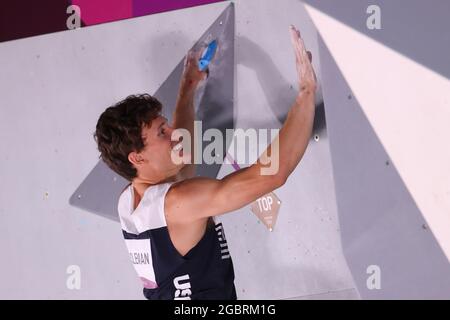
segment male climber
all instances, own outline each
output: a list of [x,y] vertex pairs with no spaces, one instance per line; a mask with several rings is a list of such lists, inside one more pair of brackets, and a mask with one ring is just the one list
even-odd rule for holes
[[[150,95],[131,96],[104,111],[99,118],[94,136],[103,160],[110,168],[131,182],[120,195],[118,209],[122,230],[132,263],[142,282],[144,296],[148,299],[237,299],[234,283],[234,270],[223,227],[214,217],[239,209],[283,185],[300,161],[306,149],[311,135],[315,110],[316,79],[311,62],[311,54],[307,52],[299,31],[291,25],[290,34],[295,54],[298,79],[298,93],[278,134],[278,146],[269,145],[256,162],[221,179],[194,177],[193,164],[175,164],[172,160],[173,152],[182,153],[179,141],[173,141],[172,133],[179,128],[187,129],[193,137],[194,117],[193,99],[198,84],[206,78],[206,72],[201,72],[198,66],[199,53],[190,51],[187,55],[171,126],[161,114],[162,103]],[[270,161],[278,161],[278,171],[269,175],[262,174],[264,168],[271,166]]]

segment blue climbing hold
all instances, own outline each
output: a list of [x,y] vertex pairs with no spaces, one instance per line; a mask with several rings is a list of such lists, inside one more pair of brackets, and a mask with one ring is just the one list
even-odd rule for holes
[[203,53],[200,59],[199,60],[199,70],[201,71],[205,71],[213,58],[217,49],[217,42],[218,41],[214,40],[209,43],[209,44]]

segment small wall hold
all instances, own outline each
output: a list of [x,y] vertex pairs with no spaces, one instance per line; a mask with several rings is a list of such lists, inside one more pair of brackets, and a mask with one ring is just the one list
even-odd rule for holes
[[76,197],[79,199],[81,199],[81,195],[80,194]]
[[317,135],[314,135],[314,139],[317,143],[318,142],[320,138],[319,135],[315,134]]
[[350,100],[352,99],[352,95],[350,93],[348,96],[349,101]]
[[426,224],[423,224],[422,227],[422,229],[427,230],[428,228]]
[[388,159],[385,163],[387,167],[388,166],[389,166],[390,163]]

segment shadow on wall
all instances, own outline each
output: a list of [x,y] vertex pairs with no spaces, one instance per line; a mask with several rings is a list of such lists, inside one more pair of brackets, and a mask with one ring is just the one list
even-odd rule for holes
[[[237,63],[247,67],[255,71],[259,82],[265,95],[266,101],[279,122],[283,124],[297,94],[297,88],[292,86],[284,77],[277,68],[272,59],[260,46],[246,37],[238,36],[236,38],[239,48],[239,53]],[[323,98],[316,102],[316,111],[313,132],[320,135],[326,127],[324,105]],[[262,124],[262,127],[269,127],[269,124]],[[316,59],[320,58],[317,55]],[[295,66],[293,61],[293,67]]]
[[[415,0],[400,0],[396,1],[384,0],[373,1],[369,0],[354,0],[328,1],[302,0],[307,4],[336,19],[357,31],[390,48],[424,66],[450,79],[450,65],[445,57],[450,57],[450,36],[448,15],[450,11],[450,2],[446,0],[437,0],[430,2]],[[366,21],[370,14],[365,13],[369,6],[375,4],[380,8],[381,30],[371,30],[367,28]]]
[[[395,166],[366,116],[359,102],[353,95],[349,84],[340,71],[336,62],[323,40],[319,38],[325,98],[330,102],[326,111],[328,122],[329,140],[336,194],[336,198],[343,250],[354,280],[363,299],[441,299],[450,297],[450,271],[448,261],[432,232],[427,226],[423,216]],[[372,290],[368,288],[366,282],[369,276],[367,268],[373,264],[381,269],[381,290]]]

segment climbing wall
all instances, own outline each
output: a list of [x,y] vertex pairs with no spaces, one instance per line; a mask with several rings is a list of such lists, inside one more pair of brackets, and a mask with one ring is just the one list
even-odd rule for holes
[[[286,1],[282,5],[267,1],[246,0],[213,4],[114,22],[7,42],[0,44],[2,102],[1,127],[3,150],[11,150],[3,155],[2,176],[6,192],[2,193],[1,219],[3,260],[10,262],[2,265],[2,298],[142,298],[140,284],[129,261],[115,214],[116,196],[126,182],[112,172],[100,161],[92,135],[98,118],[105,108],[130,94],[146,92],[158,96],[164,103],[166,116],[171,115],[184,56],[189,49],[215,38],[220,39],[218,55],[212,66],[210,79],[196,98],[197,117],[205,123],[204,129],[217,126],[223,133],[227,128],[280,128],[295,96],[296,77],[295,62],[288,31],[290,22],[298,26],[315,58],[314,63],[320,79],[320,70],[316,31],[302,4],[297,1]],[[322,96],[319,92],[314,136],[304,159],[285,186],[275,192],[281,203],[275,229],[270,233],[248,207],[222,217],[236,270],[236,284],[239,298],[285,298],[330,296],[357,297],[353,282],[342,254],[330,156]],[[222,177],[233,170],[231,164],[199,167],[199,175]],[[81,288],[73,289],[68,283],[74,269],[81,273]],[[224,144],[224,154],[232,144]]]
[[[350,13],[330,1],[305,1],[235,0],[199,6],[127,19],[0,43],[0,133],[2,150],[0,174],[3,184],[0,200],[0,249],[2,256],[0,298],[83,299],[143,299],[141,284],[129,259],[115,211],[118,192],[127,182],[107,168],[101,161],[92,135],[99,115],[109,106],[131,94],[144,92],[156,95],[164,103],[164,114],[170,118],[186,52],[214,38],[219,40],[219,50],[208,81],[196,97],[196,116],[204,122],[203,131],[216,126],[222,133],[229,129],[280,129],[295,96],[296,80],[295,61],[288,30],[289,23],[298,26],[311,53],[319,84],[314,129],[304,157],[285,185],[273,192],[280,202],[275,226],[271,232],[258,218],[250,205],[221,217],[235,268],[237,293],[239,299],[327,299],[449,297],[448,239],[443,231],[448,226],[446,184],[448,173],[442,164],[449,159],[447,152],[436,153],[449,134],[444,124],[448,116],[448,97],[435,98],[429,113],[418,107],[433,97],[416,89],[419,99],[408,98],[409,116],[397,110],[409,89],[405,87],[372,82],[369,91],[364,85],[364,72],[381,81],[383,73],[364,59],[371,54],[363,49],[374,43],[382,43],[401,55],[392,56],[380,50],[384,61],[394,61],[389,68],[400,68],[406,59],[420,62],[411,67],[408,79],[416,79],[414,72],[433,70],[422,74],[445,93],[448,83],[448,65],[439,61],[438,50],[428,50],[430,57],[415,47],[401,30],[401,19],[409,20],[400,5],[388,7],[388,1],[378,1],[388,14],[385,26],[399,32],[369,33],[364,28],[368,3],[347,0]],[[232,140],[225,143],[219,158],[228,160],[222,165],[198,165],[199,175],[222,178],[237,168],[226,155],[238,145]],[[367,267],[376,265],[381,273],[381,289],[369,290]],[[414,141],[429,153],[422,157],[413,152]],[[251,163],[267,143],[261,140],[259,148],[241,168]],[[378,100],[374,88],[378,88],[394,99]],[[429,164],[433,180],[427,180],[420,165]],[[447,4],[438,0],[432,11],[445,12]],[[422,12],[422,6],[413,0],[407,10]],[[436,143],[425,144],[423,130],[436,133],[429,138]],[[422,35],[428,47],[435,48],[439,45]],[[423,179],[432,192],[427,193],[420,184]],[[73,287],[74,273],[80,276],[78,285]],[[389,14],[390,10],[398,14],[399,23]],[[387,100],[395,101],[387,106],[378,104]],[[407,83],[416,88],[418,83]]]

